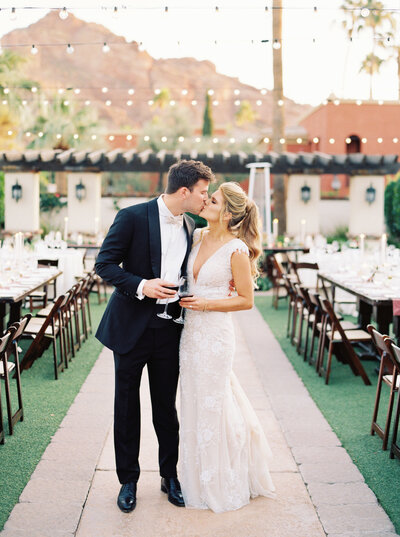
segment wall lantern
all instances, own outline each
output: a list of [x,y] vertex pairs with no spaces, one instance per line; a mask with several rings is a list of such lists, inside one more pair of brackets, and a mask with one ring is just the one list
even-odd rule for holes
[[305,203],[307,203],[311,198],[311,188],[305,183],[301,188],[301,200]]
[[22,197],[22,187],[18,182],[18,180],[16,180],[16,182],[12,187],[12,199],[14,199],[17,203]]
[[331,185],[331,188],[335,191],[336,191],[340,190],[341,186],[341,182],[338,176],[338,175],[335,174],[333,177]]
[[84,184],[82,182],[82,178],[78,184],[76,184],[75,189],[76,198],[80,201],[82,201],[86,196],[86,188]]
[[371,183],[369,187],[366,189],[365,196],[365,200],[370,204],[371,204],[375,201],[376,197],[376,190]]

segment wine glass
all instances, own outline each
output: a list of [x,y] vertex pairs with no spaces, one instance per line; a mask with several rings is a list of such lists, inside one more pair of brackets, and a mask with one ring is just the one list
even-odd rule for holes
[[[189,291],[189,282],[187,277],[182,277],[180,280],[179,285],[178,294],[180,298],[188,297],[192,297],[193,295],[194,294]],[[181,306],[181,310],[180,315],[177,319],[173,319],[176,323],[180,324],[184,324],[183,309]]]
[[[163,312],[161,313],[157,313],[157,316],[164,319],[172,319],[172,316],[167,313],[169,298],[167,298],[165,303],[165,307]],[[167,272],[165,275],[164,280],[168,281],[166,282],[172,281],[175,277],[175,275],[173,275]],[[179,284],[171,286],[167,287],[169,288],[178,291],[179,288]]]

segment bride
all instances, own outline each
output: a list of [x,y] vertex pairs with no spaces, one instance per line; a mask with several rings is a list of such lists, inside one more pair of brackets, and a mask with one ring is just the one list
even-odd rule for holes
[[[270,453],[261,425],[232,370],[232,365],[235,347],[235,334],[230,312],[249,309],[253,306],[253,290],[257,269],[256,264],[261,252],[258,209],[237,183],[228,182],[222,184],[207,203],[200,215],[208,221],[208,228],[194,231],[193,246],[188,263],[189,290],[194,296],[181,299],[180,305],[186,308],[185,321],[180,346],[181,420],[180,434],[181,460],[180,476],[183,496],[187,507],[223,512],[237,509],[249,503],[250,499],[256,496],[275,497],[274,488],[266,460]],[[236,295],[231,297],[229,282],[234,279]]]

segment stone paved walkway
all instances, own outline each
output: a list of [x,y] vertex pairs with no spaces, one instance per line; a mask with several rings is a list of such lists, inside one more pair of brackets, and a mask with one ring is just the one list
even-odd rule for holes
[[396,537],[393,526],[367,485],[314,403],[258,311],[235,313],[238,340],[235,361],[235,371],[260,419],[269,440],[274,456],[270,466],[277,491],[277,500],[258,498],[238,511],[216,515],[212,512],[179,509],[169,504],[159,489],[160,481],[157,468],[157,442],[151,423],[150,402],[146,375],[142,383],[142,409],[141,476],[138,486],[138,503],[134,513],[124,514],[117,509],[116,500],[119,487],[115,472],[112,438],[113,363],[110,350],[104,350],[43,456],[0,535],[4,537],[180,537],[324,537]]

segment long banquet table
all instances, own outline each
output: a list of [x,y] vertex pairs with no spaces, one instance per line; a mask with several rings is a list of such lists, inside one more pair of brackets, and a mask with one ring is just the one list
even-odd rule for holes
[[333,301],[335,300],[336,287],[355,296],[357,301],[358,317],[358,322],[364,330],[373,318],[377,325],[378,331],[384,334],[389,334],[389,325],[393,322],[393,331],[399,345],[400,343],[400,315],[393,315],[393,301],[400,299],[399,293],[386,288],[378,286],[374,282],[362,281],[357,277],[350,277],[345,274],[318,271],[318,278],[322,288],[327,281],[331,286]]
[[23,300],[33,292],[62,275],[63,272],[54,267],[44,267],[30,270],[27,274],[18,277],[6,284],[0,285],[0,329],[2,334],[5,329],[6,308],[7,304],[10,306],[9,324],[19,320],[21,316],[21,311]]

